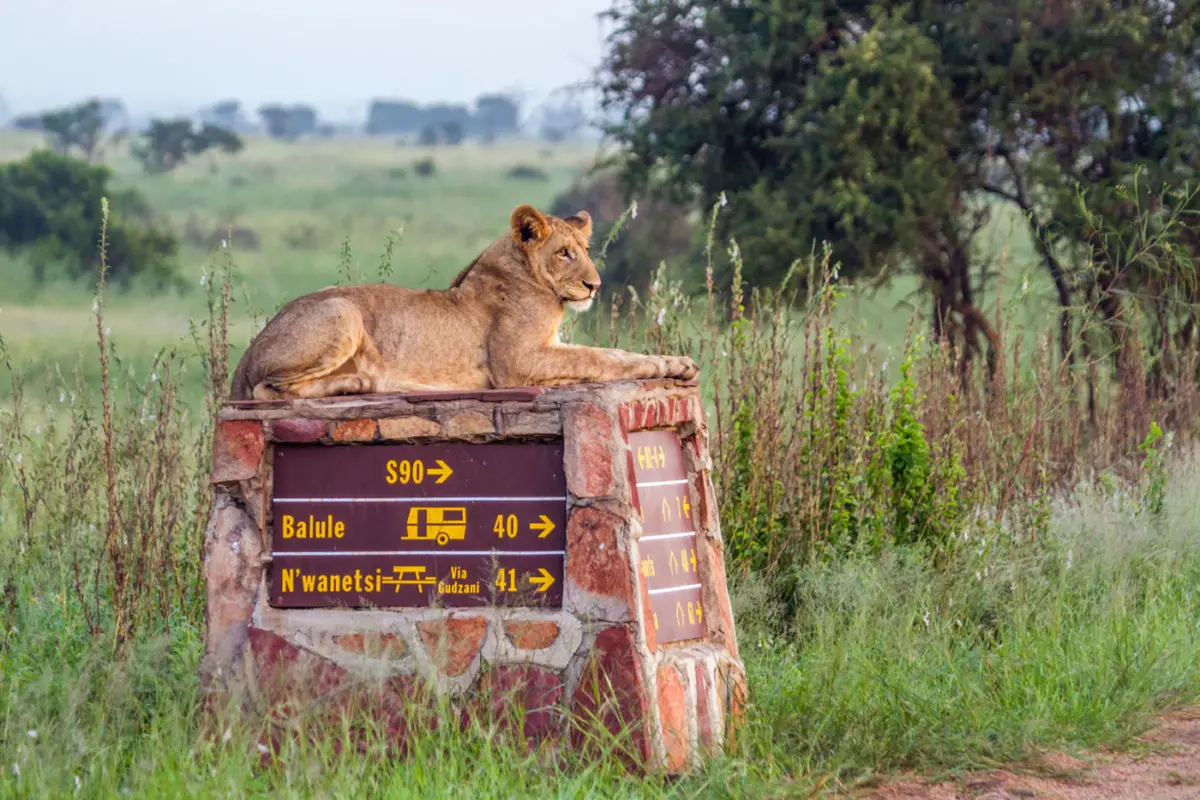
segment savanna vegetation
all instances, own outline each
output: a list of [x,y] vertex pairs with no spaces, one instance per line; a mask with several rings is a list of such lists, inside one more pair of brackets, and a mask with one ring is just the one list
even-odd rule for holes
[[[291,135],[296,109],[282,109],[272,138],[193,149],[162,170],[116,148],[97,163],[37,150],[44,137],[33,132],[0,134],[0,352],[9,378],[0,425],[0,786],[5,796],[279,794],[692,796],[803,795],[872,785],[898,769],[948,773],[1030,759],[1043,749],[1125,745],[1157,714],[1200,698],[1196,434],[1200,410],[1195,309],[1196,3],[727,3],[632,0],[617,3],[601,83],[614,145],[600,154],[571,141],[473,143],[462,110],[377,103],[372,120],[417,134],[416,143]],[[651,352],[685,352],[699,361],[750,698],[746,722],[726,753],[678,782],[626,774],[619,761],[522,750],[485,723],[435,725],[417,735],[407,758],[389,758],[382,734],[357,756],[339,749],[350,725],[289,743],[269,766],[259,758],[272,731],[260,722],[204,714],[197,673],[204,622],[199,550],[207,515],[210,424],[236,358],[262,321],[293,296],[334,283],[378,281],[440,287],[497,235],[521,202],[564,213],[586,208],[598,221],[594,254],[610,287],[600,308],[569,322],[565,337]],[[18,212],[47,232],[18,242],[4,222]],[[512,110],[499,99],[487,106],[488,131],[509,131]],[[153,235],[162,243],[138,263],[120,237]],[[571,131],[579,110],[567,102],[544,124]],[[71,176],[67,192],[43,176]]]

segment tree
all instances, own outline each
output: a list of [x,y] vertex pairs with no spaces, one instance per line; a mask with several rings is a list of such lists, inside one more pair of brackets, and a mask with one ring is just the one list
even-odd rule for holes
[[844,276],[874,273],[886,264],[914,269],[930,285],[935,331],[961,339],[965,356],[979,349],[978,337],[996,340],[974,302],[980,280],[971,268],[973,238],[989,217],[986,193],[1016,204],[1027,217],[1063,306],[1062,351],[1070,353],[1072,292],[1079,279],[1063,261],[1066,244],[1087,245],[1087,226],[1071,222],[1070,208],[1079,209],[1075,186],[1115,187],[1129,182],[1134,167],[1151,170],[1157,184],[1196,173],[1197,2],[990,0],[936,0],[916,3],[815,0],[621,0],[610,14],[614,25],[600,79],[603,109],[616,117],[607,130],[624,147],[618,163],[628,186],[657,189],[681,201],[708,208],[723,192],[730,202],[721,233],[736,236],[745,258],[747,277],[756,282],[778,282],[793,262],[824,242],[831,244]]
[[587,123],[587,117],[578,98],[569,95],[547,102],[541,107],[539,133],[542,138],[553,143],[561,142],[577,134]]
[[426,123],[424,111],[416,104],[406,101],[375,100],[371,103],[366,128],[367,135],[391,135],[419,132]]
[[441,129],[441,139],[447,144],[451,146],[459,146],[465,137],[465,127],[460,121],[452,120],[442,124]]
[[208,123],[197,131],[190,119],[182,118],[171,120],[152,120],[140,143],[133,150],[133,154],[142,163],[145,170],[150,173],[162,173],[169,172],[183,163],[190,157],[212,150],[217,150],[234,155],[243,149],[243,142],[235,132]]
[[474,126],[483,138],[490,140],[502,135],[515,133],[519,129],[520,103],[515,96],[508,94],[487,94],[479,97],[475,103]]
[[57,153],[64,156],[68,155],[73,147],[78,147],[83,153],[86,160],[90,162],[94,159],[104,130],[104,119],[100,101],[93,99],[77,105],[46,112],[40,115],[40,130],[45,133],[52,149]]
[[175,282],[177,242],[171,232],[155,223],[143,198],[133,190],[117,191],[110,185],[112,170],[41,149],[22,160],[0,165],[0,247],[31,252],[37,278],[42,278],[51,264],[64,264],[71,275],[82,277],[93,273],[98,265],[97,237],[102,225],[102,198],[110,198],[107,259],[112,279],[125,283],[138,276],[161,288]]
[[301,136],[313,133],[317,126],[317,113],[311,106],[303,105],[288,107],[276,104],[269,104],[260,108],[258,112],[263,121],[269,136],[291,141]]

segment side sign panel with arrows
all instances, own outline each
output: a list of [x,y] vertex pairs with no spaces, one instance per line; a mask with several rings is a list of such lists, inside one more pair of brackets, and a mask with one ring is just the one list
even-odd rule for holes
[[688,478],[679,437],[674,431],[644,431],[629,434],[629,444],[633,457],[637,501],[642,514],[643,528],[639,542],[639,577],[647,589],[657,641],[663,643],[705,638],[706,630],[697,555],[697,537]]
[[273,454],[271,605],[288,608],[519,605],[561,607],[566,525],[566,494],[562,444],[445,444],[429,445],[277,445]]

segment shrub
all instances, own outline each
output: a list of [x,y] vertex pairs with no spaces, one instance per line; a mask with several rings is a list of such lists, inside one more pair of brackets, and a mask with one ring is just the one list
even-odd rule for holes
[[173,234],[153,220],[147,204],[135,190],[118,191],[109,186],[112,172],[107,166],[93,165],[41,149],[22,160],[0,165],[0,247],[31,251],[37,280],[43,280],[48,266],[58,261],[66,265],[69,275],[76,277],[93,274],[99,263],[97,245],[102,216],[101,202],[106,196],[110,202],[107,255],[112,280],[127,283],[136,276],[161,289],[176,280],[178,244]]
[[511,168],[507,173],[507,177],[511,179],[518,180],[546,181],[549,177],[545,171],[536,166],[524,164],[520,164]]
[[435,175],[436,171],[436,164],[433,158],[424,158],[413,163],[412,167],[414,174],[420,177],[431,177]]

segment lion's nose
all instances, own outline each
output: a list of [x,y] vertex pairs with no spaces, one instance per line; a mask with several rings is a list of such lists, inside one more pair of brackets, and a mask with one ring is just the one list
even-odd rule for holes
[[595,293],[600,286],[600,282],[598,281],[594,283],[587,281],[583,281],[583,285],[588,288],[591,292]]

